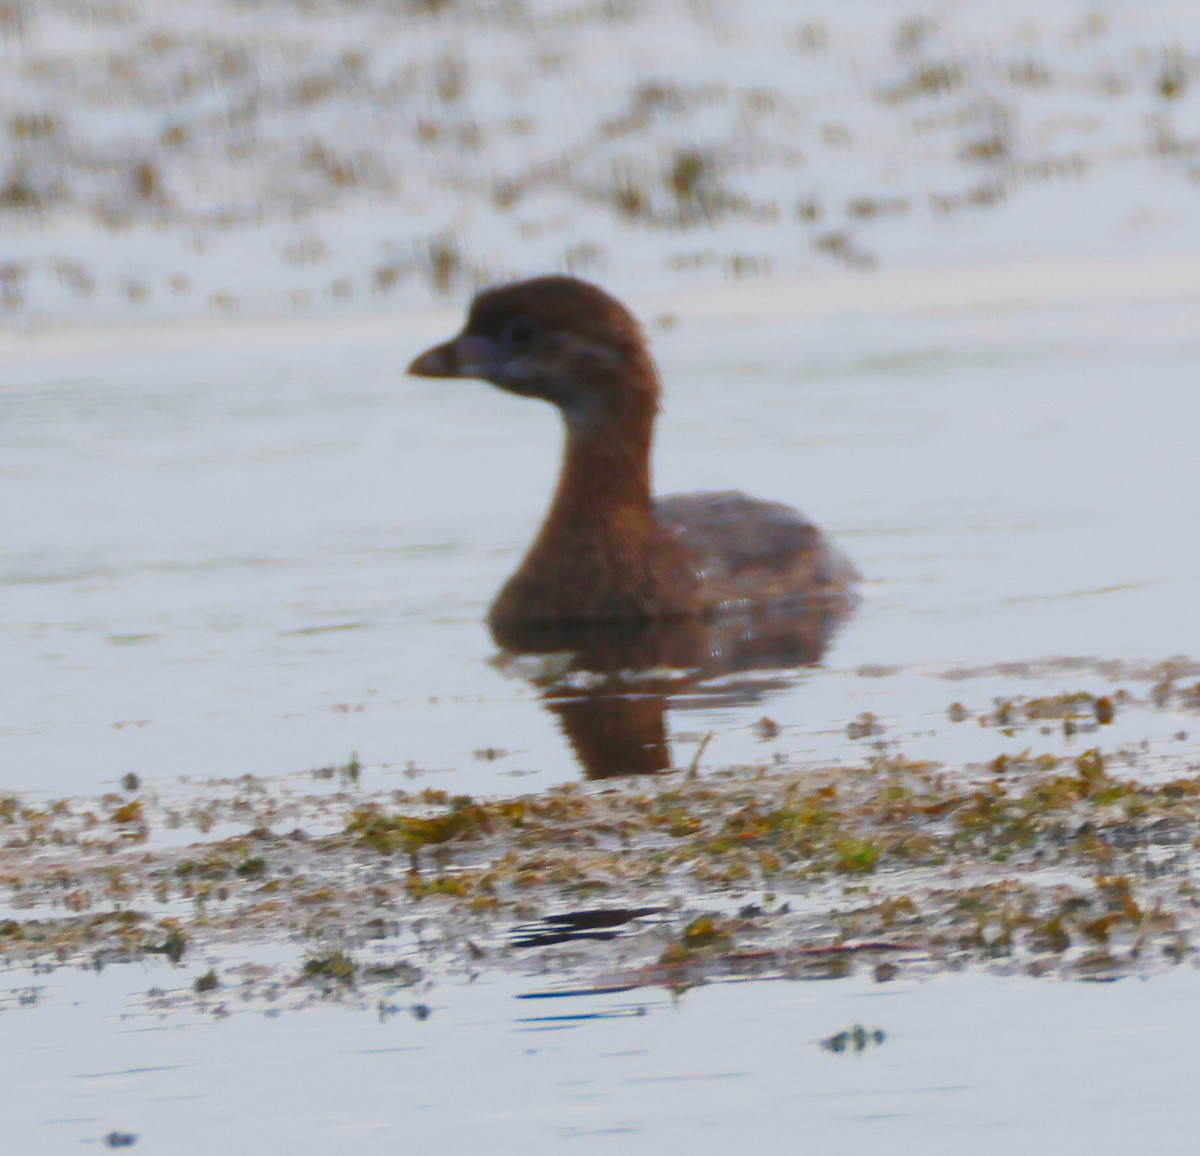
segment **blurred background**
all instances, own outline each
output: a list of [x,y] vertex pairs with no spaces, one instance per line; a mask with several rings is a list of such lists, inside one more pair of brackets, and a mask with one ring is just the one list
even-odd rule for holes
[[793,2],[786,0],[198,0],[0,0],[0,310],[7,323],[160,316],[301,314],[462,297],[477,281],[560,268],[624,289],[820,274],[834,265],[854,270],[1053,258],[1089,259],[1195,248],[1200,174],[1200,8],[1191,3],[988,0]]

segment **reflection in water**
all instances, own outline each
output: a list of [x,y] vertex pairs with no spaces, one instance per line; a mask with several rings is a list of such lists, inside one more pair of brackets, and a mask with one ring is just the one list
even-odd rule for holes
[[[502,624],[493,627],[493,636],[503,652],[502,662],[520,668],[558,721],[588,779],[661,772],[672,767],[666,719],[667,706],[684,698],[738,705],[754,702],[769,690],[795,681],[789,672],[818,663],[836,631],[857,603],[845,597],[750,609],[709,619],[678,618],[631,623],[593,623],[576,625]],[[731,674],[768,671],[775,674],[730,682]],[[540,656],[545,660],[532,666],[521,661],[524,656]]]

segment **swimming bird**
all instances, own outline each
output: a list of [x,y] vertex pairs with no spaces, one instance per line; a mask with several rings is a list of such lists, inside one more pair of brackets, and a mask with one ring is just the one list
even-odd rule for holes
[[420,354],[407,369],[410,374],[432,378],[477,378],[513,394],[545,400],[558,407],[566,428],[565,447],[558,484],[541,529],[518,569],[501,588],[488,616],[494,632],[521,625],[562,625],[706,618],[732,611],[845,597],[859,575],[827,537],[791,507],[733,492],[695,493],[654,499],[651,478],[652,440],[661,397],[660,379],[641,326],[622,304],[598,286],[569,276],[545,276],[486,289],[473,299],[464,328],[457,336]]

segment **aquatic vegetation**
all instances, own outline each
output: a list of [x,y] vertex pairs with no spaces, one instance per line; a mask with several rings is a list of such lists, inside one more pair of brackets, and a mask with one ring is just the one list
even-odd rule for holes
[[951,94],[962,88],[966,82],[967,74],[963,65],[956,60],[919,62],[901,79],[878,90],[877,97],[880,101],[890,104],[902,104],[922,98],[937,97]]
[[413,855],[424,848],[445,843],[451,840],[478,838],[487,832],[493,817],[489,810],[476,803],[467,795],[450,799],[445,810],[439,814],[416,815],[388,814],[376,805],[368,805],[352,814],[347,824],[347,832],[357,837],[374,850],[386,854],[398,851]]
[[[899,748],[900,727],[865,714],[852,721],[848,763],[794,763],[777,752],[753,766],[703,766],[650,777],[558,786],[532,794],[488,798],[437,790],[372,790],[341,766],[300,777],[316,792],[307,796],[248,775],[214,785],[185,806],[145,793],[35,802],[15,795],[0,798],[0,883],[11,905],[0,927],[0,957],[8,962],[81,960],[98,967],[160,955],[173,964],[225,942],[297,942],[300,977],[323,985],[319,998],[358,1000],[371,984],[409,981],[387,968],[426,969],[425,951],[475,966],[506,966],[506,951],[567,952],[577,968],[604,945],[617,953],[621,982],[682,988],[724,975],[838,976],[864,966],[879,981],[974,963],[1093,978],[1166,967],[1194,958],[1200,899],[1189,878],[1200,811],[1200,774],[1184,759],[1142,766],[1140,748],[1099,746],[1114,718],[1190,711],[1197,669],[1181,661],[1171,666],[1107,667],[1104,678],[1142,681],[1150,690],[1069,691],[1049,696],[1005,695],[983,705],[952,702],[944,726],[970,725],[1006,744],[1019,730],[1053,733],[1055,751],[1004,749],[986,762],[958,767],[907,757]],[[123,838],[124,830],[196,828],[196,836],[229,822],[240,825],[243,835],[169,847]],[[754,733],[770,741],[784,732],[772,719],[761,719]],[[387,943],[387,960],[355,957]],[[482,748],[481,761],[503,757],[499,748]],[[204,974],[188,990],[210,990]]]
[[680,943],[685,947],[693,950],[728,941],[732,933],[717,920],[709,916],[700,916],[690,922],[680,933]]
[[[532,238],[556,238],[541,258],[582,269],[597,260],[597,206],[616,232],[604,245],[606,265],[641,267],[649,244],[662,271],[686,271],[703,229],[708,276],[795,275],[827,259],[863,270],[942,243],[941,217],[1016,202],[1029,220],[1039,212],[1030,187],[1066,177],[1075,182],[1133,159],[1143,179],[1115,184],[1132,212],[1145,187],[1193,180],[1194,151],[1176,119],[1186,112],[1197,68],[1185,49],[1186,21],[1167,39],[1129,13],[1083,35],[1052,13],[1038,27],[1002,28],[978,19],[973,3],[954,13],[865,22],[839,10],[799,23],[787,12],[717,2],[711,16],[739,29],[721,42],[730,66],[717,77],[710,64],[707,21],[686,4],[668,12],[603,2],[537,15],[525,6],[405,0],[402,19],[379,22],[376,4],[342,6],[336,46],[322,33],[325,5],[303,5],[294,12],[295,35],[189,3],[150,16],[134,6],[113,23],[105,52],[88,52],[95,6],[69,6],[52,19],[37,4],[7,5],[21,14],[12,81],[22,96],[0,125],[8,155],[0,179],[0,214],[35,243],[0,274],[0,309],[78,312],[104,305],[141,310],[254,312],[263,298],[237,290],[239,239],[320,223],[322,256],[314,261],[284,240],[258,270],[273,298],[298,312],[384,293],[426,298],[460,291],[484,270],[522,270]],[[172,265],[131,277],[112,233],[153,229]],[[648,76],[635,54],[596,53],[612,25],[670,48]],[[1015,243],[1031,258],[1037,229],[1000,229],[988,252],[1005,259]],[[92,236],[78,256],[64,257],[63,227],[73,219]],[[794,190],[798,172],[826,187],[823,204]],[[364,264],[354,253],[400,253]],[[1148,99],[1151,116],[1129,111]]]
[[345,952],[339,949],[333,949],[323,952],[315,952],[305,957],[302,963],[300,975],[303,980],[329,981],[349,987],[354,985],[358,968],[353,959]]
[[836,844],[836,869],[845,874],[864,874],[872,872],[884,852],[884,848],[870,839],[850,838]]
[[[162,954],[173,964],[178,965],[182,960],[188,948],[188,938],[181,928],[172,922],[165,926],[166,934],[164,939],[158,943],[152,943],[146,942],[141,945],[141,951],[150,954]],[[97,920],[103,918],[98,916]]]
[[353,752],[345,764],[320,767],[312,772],[314,778],[327,780],[336,778],[348,786],[357,786],[361,780],[362,767],[357,752]]
[[267,861],[261,856],[253,856],[245,859],[234,868],[235,875],[244,878],[259,878],[267,872]]
[[193,983],[194,990],[199,994],[205,994],[216,989],[221,985],[215,969],[210,968],[204,973],[196,978]]
[[110,818],[112,823],[122,825],[140,823],[142,819],[142,804],[140,800],[134,800],[122,805],[115,809]]

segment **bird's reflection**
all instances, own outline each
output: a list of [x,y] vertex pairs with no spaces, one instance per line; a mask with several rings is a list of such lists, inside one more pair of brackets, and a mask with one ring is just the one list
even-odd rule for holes
[[666,717],[667,707],[683,701],[734,704],[752,703],[769,690],[792,684],[795,670],[819,662],[835,632],[853,610],[854,600],[842,598],[750,610],[704,620],[684,618],[632,623],[562,625],[494,624],[493,636],[502,653],[501,664],[517,671],[537,688],[548,710],[555,716],[588,779],[662,772],[672,765]]

